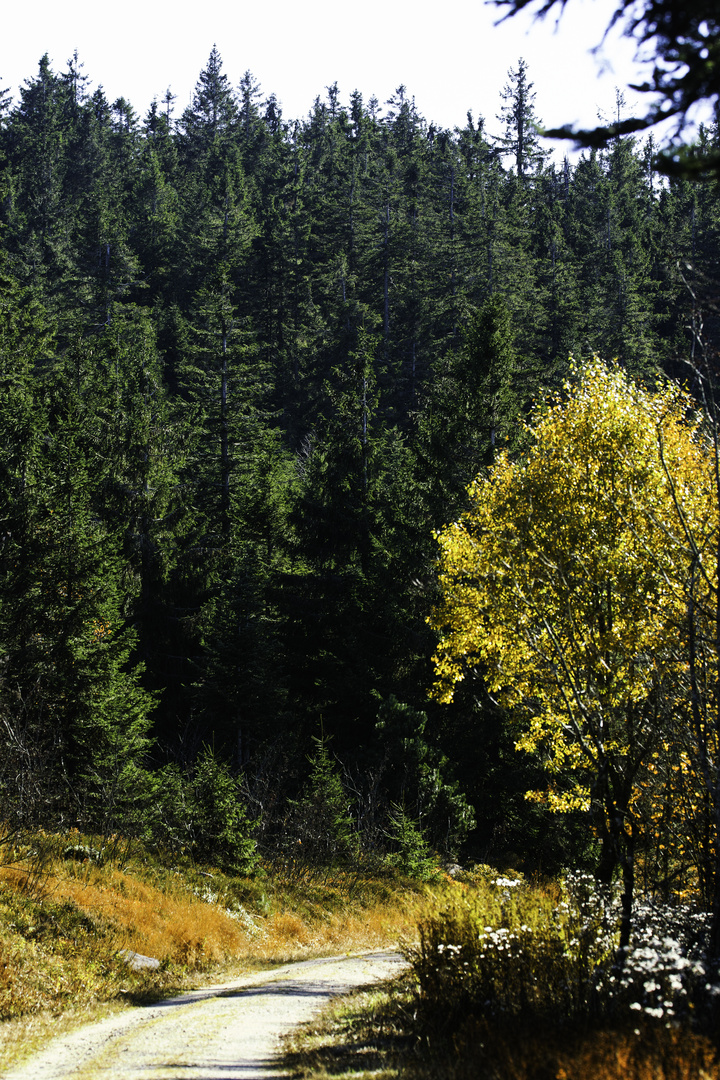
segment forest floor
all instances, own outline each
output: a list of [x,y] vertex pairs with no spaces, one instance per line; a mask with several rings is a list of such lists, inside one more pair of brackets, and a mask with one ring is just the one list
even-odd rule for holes
[[[96,859],[87,837],[68,846],[67,838],[45,837],[34,846],[34,863],[4,857],[0,865],[0,1075],[14,1068],[56,1036],[64,1036],[91,1022],[111,1022],[137,1005],[152,1005],[185,992],[265,974],[275,980],[278,966],[299,961],[397,948],[398,942],[415,936],[418,916],[427,900],[428,888],[393,874],[363,873],[359,870],[318,871],[298,865],[269,868],[247,879],[184,861],[167,862],[133,845]],[[127,960],[132,952],[154,959],[158,964],[135,971]],[[81,858],[82,846],[89,847],[89,857]]]
[[[712,993],[703,998],[693,991],[692,934],[703,913],[689,904],[637,912],[638,958],[626,958],[624,1003],[603,1012],[594,996],[587,1007],[567,1000],[568,987],[583,988],[587,972],[575,928],[593,887],[589,875],[567,873],[562,880],[531,882],[478,865],[456,882],[442,876],[430,887],[378,867],[320,869],[289,861],[240,878],[186,859],[169,861],[131,844],[98,851],[87,838],[38,837],[22,851],[0,851],[0,1076],[5,1080],[91,1080],[105,1076],[127,1080],[258,1080],[277,1074],[303,1080],[472,1080],[481,1075],[497,1080],[720,1080],[720,1061]],[[586,930],[597,954],[593,980],[613,960],[615,938],[601,906]],[[649,993],[660,993],[673,1021],[659,1020]],[[658,985],[647,980],[645,938],[649,939]],[[702,1013],[680,1008],[692,992]],[[153,961],[136,971],[130,961],[139,954]]]

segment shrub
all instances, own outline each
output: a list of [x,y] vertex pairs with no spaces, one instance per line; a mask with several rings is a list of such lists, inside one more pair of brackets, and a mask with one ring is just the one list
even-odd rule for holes
[[424,1032],[450,1037],[472,1019],[533,1022],[559,1027],[604,1022],[634,1026],[638,1023],[692,1021],[710,1031],[716,1026],[720,988],[718,969],[706,961],[710,914],[685,906],[659,905],[646,900],[637,905],[629,950],[619,950],[620,902],[613,890],[597,887],[592,876],[568,873],[558,892],[529,886],[519,878],[481,875],[477,889],[449,903],[420,922],[420,944],[409,954],[417,981],[418,1012]]
[[387,856],[387,864],[396,867],[409,876],[424,881],[438,880],[440,876],[439,866],[418,822],[408,815],[402,806],[395,806],[391,813],[389,838],[396,850]]
[[357,834],[353,817],[350,810],[350,799],[344,787],[336,763],[328,751],[328,739],[324,736],[314,738],[315,750],[310,759],[311,771],[300,799],[292,802],[286,829],[285,847],[292,855],[312,864],[330,865],[348,858],[357,850]]
[[216,863],[225,869],[242,874],[251,873],[258,865],[256,843],[252,835],[253,827],[245,808],[241,783],[231,772],[228,764],[216,756],[212,749],[205,747],[188,775],[172,764],[158,774],[157,796],[155,813],[148,823],[149,838],[175,851],[187,852],[195,858]]

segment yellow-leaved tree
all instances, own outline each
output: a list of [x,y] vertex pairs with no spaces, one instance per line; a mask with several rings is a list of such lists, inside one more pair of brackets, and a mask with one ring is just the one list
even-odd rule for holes
[[479,665],[490,694],[511,710],[519,725],[518,748],[540,755],[550,775],[549,791],[528,795],[545,799],[555,811],[588,809],[603,845],[599,876],[607,881],[619,863],[625,879],[621,946],[629,940],[634,878],[633,856],[643,780],[675,728],[678,687],[687,686],[690,576],[706,598],[716,591],[717,571],[714,547],[718,514],[712,448],[702,417],[686,393],[667,382],[653,392],[638,387],[616,366],[607,366],[597,358],[574,371],[564,393],[538,410],[531,428],[532,448],[518,461],[501,454],[487,476],[480,476],[470,488],[471,509],[439,534],[441,599],[430,620],[438,634],[435,697],[446,702],[469,666]]

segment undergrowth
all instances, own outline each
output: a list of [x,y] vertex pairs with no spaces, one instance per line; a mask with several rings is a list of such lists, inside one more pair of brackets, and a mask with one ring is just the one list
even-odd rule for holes
[[644,900],[637,903],[631,947],[621,963],[618,948],[619,908],[612,891],[598,890],[589,876],[569,874],[563,881],[532,885],[513,873],[503,876],[482,866],[424,911],[418,923],[418,944],[405,949],[410,966],[408,975],[384,989],[336,1005],[318,1022],[299,1033],[288,1047],[286,1064],[297,1078],[347,1076],[368,1073],[405,1080],[682,1080],[718,1080],[720,1073],[718,1050],[720,979],[704,958],[707,933],[707,914],[682,903],[672,907]]

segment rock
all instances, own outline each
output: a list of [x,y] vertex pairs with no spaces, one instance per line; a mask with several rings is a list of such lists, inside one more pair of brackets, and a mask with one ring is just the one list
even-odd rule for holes
[[118,954],[132,970],[138,971],[143,970],[157,970],[160,966],[160,960],[140,954],[131,950],[123,949]]

